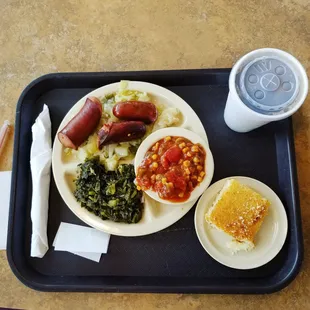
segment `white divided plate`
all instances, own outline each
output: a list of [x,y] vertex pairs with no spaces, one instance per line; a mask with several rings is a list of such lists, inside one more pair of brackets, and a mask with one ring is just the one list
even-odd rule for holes
[[[77,165],[81,162],[77,160],[68,162],[65,158],[63,148],[56,135],[53,147],[52,163],[54,179],[61,196],[67,205],[76,216],[89,225],[97,229],[111,234],[123,236],[138,236],[150,234],[164,229],[173,224],[183,217],[195,204],[196,200],[180,205],[174,206],[157,202],[145,195],[145,200],[143,216],[139,223],[135,224],[118,223],[107,220],[103,220],[81,207],[73,195],[74,187],[73,181],[76,176]],[[149,83],[134,81],[129,81],[128,85],[128,89],[136,90],[146,92],[150,94],[156,102],[165,104],[167,106],[179,108],[183,116],[183,121],[178,125],[183,128],[191,130],[198,134],[208,143],[207,136],[203,126],[199,118],[189,105],[181,98],[174,93],[162,87]],[[100,97],[117,91],[119,86],[119,82],[104,86],[93,91],[81,98],[70,110],[64,118],[59,127],[58,131],[62,129],[78,112],[84,104],[87,97],[92,96]]]
[[[288,226],[287,217],[283,204],[275,192],[262,182],[248,177],[243,177],[237,176],[223,179],[215,183],[207,189],[200,199],[195,212],[195,227],[197,235],[201,244],[211,257],[226,266],[237,269],[251,269],[259,267],[271,261],[279,252],[283,246],[287,235]],[[243,251],[234,254],[226,247],[226,243],[233,239],[226,234],[210,226],[205,220],[205,215],[207,211],[211,206],[216,196],[223,186],[226,180],[232,178],[252,188],[270,201],[269,213],[265,218],[261,227],[255,238],[255,248],[251,251],[247,252]]]

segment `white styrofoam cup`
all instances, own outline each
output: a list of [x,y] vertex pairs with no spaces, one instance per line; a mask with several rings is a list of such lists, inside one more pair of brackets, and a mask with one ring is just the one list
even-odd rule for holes
[[[255,50],[245,55],[240,59],[237,62],[233,67],[229,79],[229,92],[224,113],[224,118],[225,122],[229,128],[237,132],[248,132],[271,122],[281,120],[287,118],[297,111],[306,99],[308,92],[308,78],[305,70],[299,61],[290,54],[279,49],[267,48]],[[242,102],[237,92],[236,85],[236,77],[248,63],[260,57],[279,57],[284,62],[291,67],[298,79],[299,85],[299,91],[294,101],[286,111],[282,113],[272,114],[261,114],[251,109]]]

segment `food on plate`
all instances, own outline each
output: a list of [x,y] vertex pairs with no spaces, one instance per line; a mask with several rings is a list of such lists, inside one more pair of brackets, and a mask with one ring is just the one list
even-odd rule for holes
[[213,204],[205,216],[207,222],[219,230],[233,237],[233,240],[227,244],[227,247],[231,249],[233,253],[243,250],[248,251],[254,249],[254,237],[259,230],[269,209],[270,203],[267,199],[263,197],[248,186],[242,184],[234,179],[228,179],[225,183],[222,189],[217,196]]
[[173,107],[169,107],[164,109],[163,110],[155,123],[153,128],[153,132],[159,129],[168,127],[177,126],[182,120],[182,115],[179,109]]
[[142,196],[142,192],[138,191],[134,182],[135,176],[133,164],[126,164],[118,165],[115,171],[107,171],[100,161],[98,157],[88,159],[83,163],[79,165],[78,177],[75,181],[76,187],[74,195],[78,202],[85,208],[99,217],[104,220],[111,220],[116,222],[133,223],[139,222],[142,216],[143,209]]
[[[128,89],[128,81],[121,81],[119,85],[119,89],[115,92],[107,94],[99,99],[94,97],[89,97],[87,103],[81,110],[58,135],[60,141],[65,146],[64,151],[67,161],[73,157],[81,162],[88,158],[95,156],[99,156],[101,161],[108,170],[115,170],[120,163],[127,163],[133,159],[137,149],[143,140],[150,134],[160,128],[174,125],[181,122],[183,116],[178,109],[169,107],[165,103],[156,101],[150,94],[140,91]],[[99,104],[94,111],[87,106],[92,102]],[[98,108],[101,116],[98,122]],[[91,124],[95,128],[88,129]]]
[[157,111],[156,107],[153,103],[149,102],[137,101],[124,101],[126,102],[121,102],[114,105],[113,110],[113,112],[114,116],[121,120],[134,121],[142,121],[147,124],[150,124],[155,122],[157,118]]
[[115,122],[104,124],[102,128],[98,132],[98,148],[101,149],[105,145],[114,143],[125,142],[134,140],[142,138],[146,132],[146,127],[144,123],[140,121],[126,121],[122,122]]
[[128,81],[122,80],[119,84],[119,88],[117,92],[114,95],[114,102],[119,102],[132,101],[136,100],[137,101],[151,102],[151,97],[148,93],[141,91],[130,89],[128,87]]
[[137,169],[136,183],[143,191],[151,189],[156,192],[160,198],[166,200],[174,202],[182,202],[188,200],[192,192],[203,180],[205,176],[205,166],[206,152],[200,144],[195,144],[183,137],[173,136],[168,136],[156,142],[146,153],[142,162]]
[[58,139],[65,147],[77,150],[80,145],[94,132],[98,125],[100,121],[102,114],[102,105],[99,99],[95,97],[88,97],[84,105],[78,113],[58,134]]
[[[117,91],[106,94],[102,97],[88,97],[82,108],[73,118],[58,134],[58,138],[64,147],[64,155],[63,160],[68,161],[72,159],[83,163],[78,165],[78,176],[75,182],[76,186],[74,194],[83,207],[101,218],[118,222],[135,223],[141,219],[143,206],[141,200],[143,191],[138,191],[134,182],[135,178],[132,161],[141,142],[150,134],[157,129],[174,125],[181,122],[183,116],[178,109],[167,106],[165,102],[159,102],[152,95],[142,91],[128,89],[128,82],[122,80]],[[186,200],[191,191],[203,177],[202,173],[195,178],[191,167],[186,167],[190,174],[183,177],[188,181],[185,185],[181,182],[182,167],[169,172],[169,168],[164,161],[164,171],[161,172],[163,176],[167,173],[170,184],[175,177],[181,185],[182,193],[177,186],[175,191],[157,186],[163,197],[180,201]],[[173,165],[173,149],[167,151],[162,160],[171,161],[169,165]],[[187,155],[179,149],[182,158]]]

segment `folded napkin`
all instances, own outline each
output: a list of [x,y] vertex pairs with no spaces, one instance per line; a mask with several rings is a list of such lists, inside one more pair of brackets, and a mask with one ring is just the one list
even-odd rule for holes
[[51,122],[48,108],[45,104],[43,110],[40,114],[32,127],[32,136],[33,140],[31,148],[30,160],[32,179],[32,200],[31,211],[32,229],[31,252],[31,256],[42,258],[48,250],[47,230],[48,210],[50,178],[52,152],[51,143]]
[[11,171],[3,171],[5,172],[0,172],[0,186],[1,190],[0,199],[0,250],[6,250],[7,238],[8,223],[9,207],[10,198],[11,178]]
[[69,252],[82,257],[98,262],[100,261],[101,255],[107,253],[110,237],[110,235],[101,231],[88,227],[67,223],[61,222],[53,243],[55,251],[64,251]]

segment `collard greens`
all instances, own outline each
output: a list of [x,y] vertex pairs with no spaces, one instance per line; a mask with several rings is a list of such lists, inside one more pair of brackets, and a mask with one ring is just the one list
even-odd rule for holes
[[75,180],[76,188],[74,195],[78,202],[80,202],[82,206],[99,217],[104,220],[111,220],[117,222],[136,223],[142,218],[143,204],[141,201],[142,193],[138,191],[134,183],[135,175],[133,165],[123,164],[118,166],[115,171],[106,171],[105,166],[100,163],[99,157],[94,157],[90,159],[86,159],[84,163],[78,165],[79,171],[77,179]]

